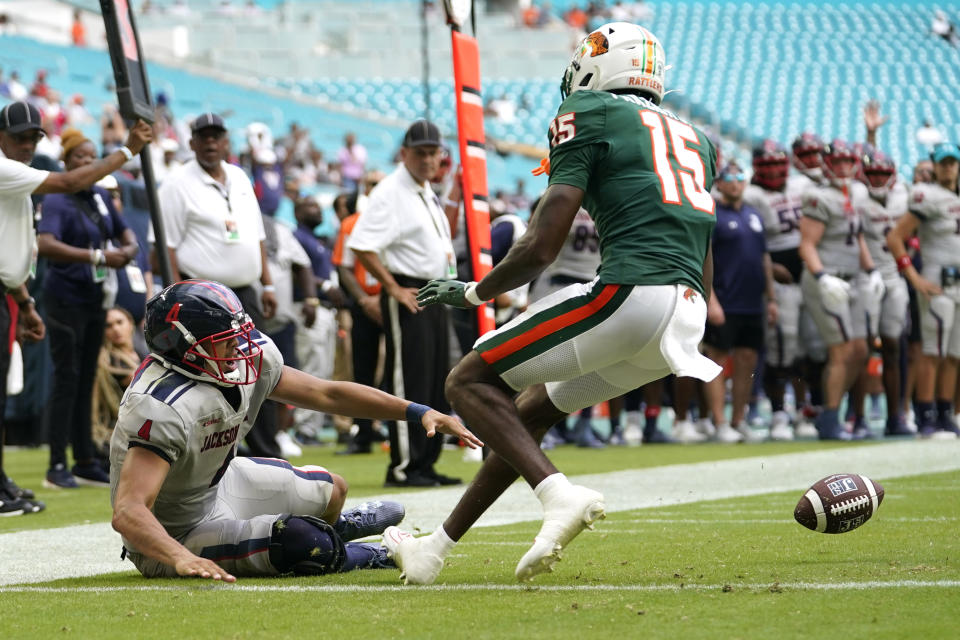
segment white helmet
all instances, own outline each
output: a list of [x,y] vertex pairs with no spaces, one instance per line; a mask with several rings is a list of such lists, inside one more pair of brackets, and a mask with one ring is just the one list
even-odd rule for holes
[[659,104],[664,94],[664,78],[666,66],[664,49],[658,39],[649,31],[641,26],[624,22],[614,22],[602,26],[585,37],[578,45],[562,80],[561,91],[564,98],[579,90],[595,90],[634,89],[650,94],[654,102]]

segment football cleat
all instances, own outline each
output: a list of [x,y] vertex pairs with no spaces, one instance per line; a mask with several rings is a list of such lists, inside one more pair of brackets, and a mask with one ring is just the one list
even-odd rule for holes
[[537,575],[554,570],[552,566],[562,558],[562,549],[572,541],[584,528],[593,529],[593,524],[596,520],[605,518],[605,502],[602,494],[582,486],[573,485],[568,488],[552,496],[544,506],[544,521],[533,545],[521,559],[516,568],[515,574],[518,580],[523,582],[531,580]]
[[388,527],[399,524],[405,516],[405,510],[402,504],[390,501],[369,501],[361,504],[351,510],[342,512],[334,528],[344,541],[349,541],[383,533]]
[[382,544],[387,549],[387,554],[401,570],[400,578],[407,585],[412,584],[429,585],[435,581],[443,567],[444,559],[428,546],[430,535],[416,538],[411,534],[391,525],[384,531]]

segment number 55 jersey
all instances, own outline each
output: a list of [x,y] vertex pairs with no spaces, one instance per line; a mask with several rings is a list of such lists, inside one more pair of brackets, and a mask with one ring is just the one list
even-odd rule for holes
[[585,190],[583,205],[592,215],[600,241],[601,263],[598,276],[603,283],[638,285],[682,284],[702,293],[702,268],[715,222],[714,202],[710,192],[716,172],[716,148],[701,131],[644,98],[629,94],[582,90],[567,96],[550,126],[550,184],[567,184]]

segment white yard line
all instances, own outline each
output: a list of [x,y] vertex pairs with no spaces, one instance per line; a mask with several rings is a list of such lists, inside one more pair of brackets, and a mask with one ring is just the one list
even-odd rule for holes
[[894,581],[794,582],[702,584],[696,583],[672,584],[626,584],[622,585],[596,584],[572,585],[468,584],[417,586],[387,585],[231,585],[206,583],[203,587],[196,587],[194,583],[181,586],[169,585],[138,585],[107,587],[64,587],[18,586],[0,587],[0,593],[34,593],[38,594],[144,592],[175,592],[192,591],[296,593],[304,592],[337,593],[368,593],[425,591],[444,592],[524,591],[529,592],[665,592],[737,590],[830,591],[919,588],[936,589],[955,589],[960,587],[960,580],[921,581],[917,580],[900,580]]
[[[960,442],[907,441],[791,454],[763,456],[577,476],[573,480],[605,493],[608,513],[793,490],[802,491],[824,476],[840,472],[855,472],[879,480],[960,469]],[[127,570],[132,566],[119,560],[120,539],[107,522],[43,530],[31,530],[0,535],[0,585],[43,582],[61,578],[88,576]],[[463,488],[447,488],[395,494],[381,497],[405,503],[407,512],[404,528],[431,532],[446,517],[461,495]],[[479,528],[540,520],[542,511],[531,491],[522,484],[514,484],[478,522]],[[885,483],[888,494],[896,494],[895,484]]]

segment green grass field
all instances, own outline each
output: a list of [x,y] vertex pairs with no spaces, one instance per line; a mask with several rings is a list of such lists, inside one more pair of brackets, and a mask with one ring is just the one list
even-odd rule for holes
[[[870,522],[854,532],[833,537],[810,532],[793,522],[792,511],[802,490],[611,513],[593,532],[585,532],[571,546],[554,574],[542,576],[530,587],[516,584],[512,570],[539,527],[539,514],[531,513],[529,521],[503,526],[474,528],[454,551],[435,586],[403,588],[395,571],[370,571],[317,578],[242,579],[232,586],[189,580],[144,580],[130,568],[126,572],[0,588],[0,638],[140,638],[144,637],[227,638],[307,636],[325,638],[566,638],[570,637],[739,638],[955,638],[960,624],[960,542],[956,533],[960,510],[960,471],[886,479],[884,504]],[[813,442],[746,446],[649,447],[595,451],[561,448],[550,455],[568,475],[834,449]],[[70,492],[40,492],[49,510],[36,516],[0,519],[0,534],[110,520],[107,490],[83,489]],[[382,494],[383,455],[335,458],[329,448],[309,449],[301,461],[327,466],[352,481],[351,498]],[[6,467],[22,485],[38,487],[45,454],[39,451],[8,451]],[[440,472],[468,477],[477,466],[459,461],[459,452],[445,452]],[[21,550],[41,563],[70,563],[70,557],[51,556],[42,548]]]

